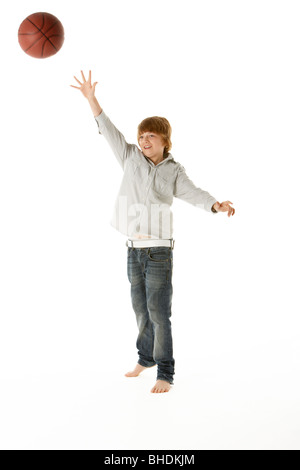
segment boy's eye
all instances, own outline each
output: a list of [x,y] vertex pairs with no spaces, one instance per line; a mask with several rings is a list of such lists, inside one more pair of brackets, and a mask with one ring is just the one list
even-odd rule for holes
[[[153,134],[149,134],[149,137],[155,137],[155,135]],[[139,138],[139,139],[143,139],[144,137],[142,134]]]

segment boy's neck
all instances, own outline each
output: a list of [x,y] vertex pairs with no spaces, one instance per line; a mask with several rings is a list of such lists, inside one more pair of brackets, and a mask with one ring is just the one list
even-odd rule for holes
[[160,156],[155,156],[151,158],[149,157],[145,157],[152,162],[155,166],[162,162],[164,159],[164,155]]

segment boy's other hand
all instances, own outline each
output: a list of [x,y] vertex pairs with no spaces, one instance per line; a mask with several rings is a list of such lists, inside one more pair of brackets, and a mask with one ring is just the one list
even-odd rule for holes
[[89,71],[89,75],[88,80],[86,80],[82,70],[81,72],[83,81],[83,83],[81,83],[74,75],[75,80],[80,84],[80,87],[72,85],[69,85],[72,87],[80,90],[84,96],[86,98],[89,100],[93,99],[95,95],[95,89],[96,85],[98,82],[91,83],[91,71]]
[[229,217],[235,213],[235,209],[230,206],[230,204],[234,204],[233,203],[229,201],[226,201],[221,203],[217,202],[213,205],[214,209],[218,211],[219,212],[228,212],[228,217]]

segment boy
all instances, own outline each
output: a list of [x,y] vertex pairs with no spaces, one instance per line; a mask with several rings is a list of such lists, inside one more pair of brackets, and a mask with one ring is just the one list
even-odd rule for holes
[[80,90],[88,100],[98,126],[99,133],[105,137],[122,167],[124,174],[115,208],[112,224],[115,228],[129,237],[127,244],[127,272],[131,287],[131,297],[139,331],[137,341],[139,360],[134,370],[124,375],[128,377],[137,377],[145,368],[157,365],[157,380],[150,392],[155,393],[168,392],[173,382],[174,364],[170,316],[171,316],[173,255],[174,241],[172,237],[172,213],[170,209],[174,196],[211,212],[228,212],[228,216],[234,215],[235,209],[230,206],[230,201],[220,203],[207,192],[195,186],[185,173],[184,167],[175,161],[169,151],[171,147],[171,126],[165,118],[155,117],[145,119],[138,127],[138,139],[140,150],[136,145],[127,143],[124,137],[112,123],[102,109],[95,96],[96,81],[92,86],[90,70],[88,81],[81,70],[83,82],[74,77],[81,87],[70,85]]

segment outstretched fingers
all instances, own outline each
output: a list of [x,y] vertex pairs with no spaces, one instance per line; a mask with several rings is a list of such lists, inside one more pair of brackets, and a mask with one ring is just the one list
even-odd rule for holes
[[81,69],[81,73],[84,81],[85,83],[86,81],[83,71]]
[[[80,90],[82,88],[77,86],[72,85],[69,85],[72,87]],[[74,75],[74,79],[82,86],[82,84]]]
[[83,84],[74,76],[75,80],[81,85]]

